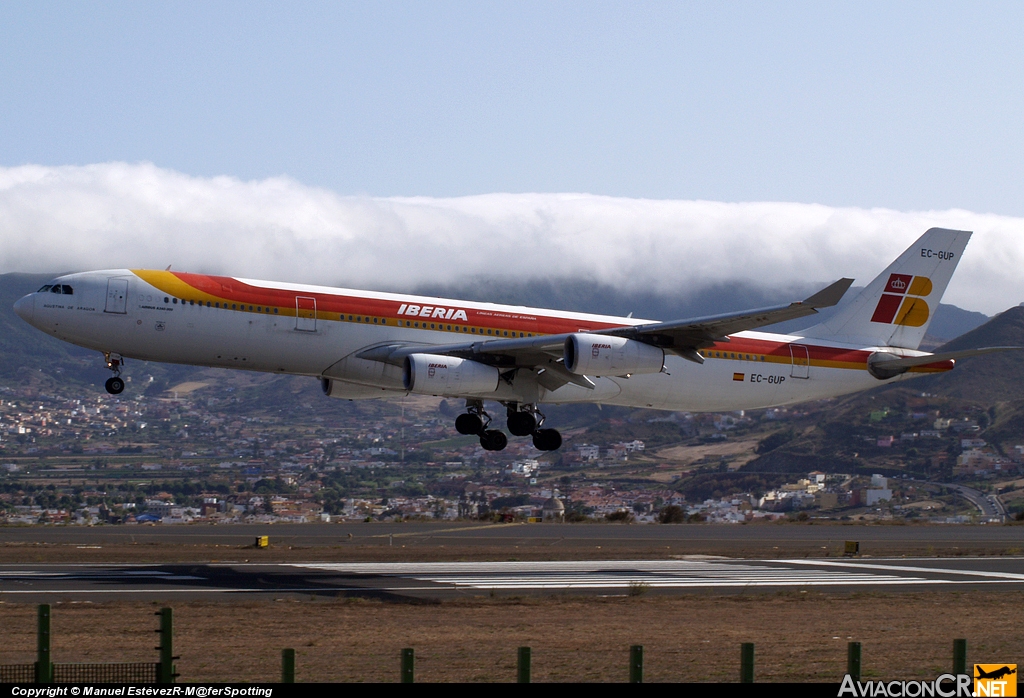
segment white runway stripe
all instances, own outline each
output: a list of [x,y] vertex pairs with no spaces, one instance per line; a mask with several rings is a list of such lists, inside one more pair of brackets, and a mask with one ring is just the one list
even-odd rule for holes
[[687,561],[590,561],[584,562],[425,563],[355,563],[296,565],[341,574],[369,574],[413,579],[456,588],[495,589],[615,588],[627,588],[632,585],[643,584],[653,588],[732,587],[757,586],[816,586],[932,583],[923,577],[879,573],[872,571],[796,568],[775,562],[762,562],[756,565],[737,562]]

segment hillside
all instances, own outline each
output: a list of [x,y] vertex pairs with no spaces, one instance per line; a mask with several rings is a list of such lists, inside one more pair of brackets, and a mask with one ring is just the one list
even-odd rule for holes
[[[901,381],[858,394],[818,404],[789,441],[743,466],[743,472],[807,472],[812,471],[897,474],[908,471],[922,477],[948,477],[960,446],[956,434],[946,434],[940,439],[914,440],[883,448],[872,443],[878,438],[928,430],[936,417],[973,420],[982,428],[975,435],[1005,452],[1024,441],[1024,351],[975,357],[957,362],[955,369],[947,373]],[[994,346],[1024,346],[1024,308],[1013,307],[937,350],[941,351]]]
[[[976,401],[988,404],[1006,401],[1024,400],[1024,351],[1012,351],[999,354],[973,357],[958,361],[954,370],[947,373],[913,380],[914,384],[924,391],[964,400]],[[983,325],[972,330],[941,346],[935,351],[952,351],[993,346],[1024,346],[1024,307],[1017,306],[999,314]]]

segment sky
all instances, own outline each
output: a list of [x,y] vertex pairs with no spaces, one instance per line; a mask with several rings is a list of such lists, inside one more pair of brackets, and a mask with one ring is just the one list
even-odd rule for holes
[[5,2],[0,16],[0,272],[123,266],[165,266],[311,282],[403,286],[422,276],[441,281],[479,274],[578,275],[677,292],[691,285],[744,277],[766,284],[872,276],[931,224],[978,231],[946,299],[989,314],[1024,300],[1024,283],[1013,278],[1024,257],[1024,50],[1024,3],[468,2]]

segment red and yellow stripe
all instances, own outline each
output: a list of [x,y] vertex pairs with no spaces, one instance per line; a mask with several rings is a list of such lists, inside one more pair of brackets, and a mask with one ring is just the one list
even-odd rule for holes
[[[584,330],[595,331],[623,326],[615,323],[498,310],[469,308],[454,302],[441,301],[445,307],[456,307],[466,312],[467,320],[419,318],[399,315],[398,310],[405,304],[400,301],[334,293],[267,288],[246,283],[230,277],[155,270],[132,270],[139,278],[173,298],[190,303],[242,312],[270,313],[288,317],[312,312],[300,307],[298,299],[315,299],[317,320],[379,324],[490,337],[514,337],[569,333]],[[792,365],[806,362],[812,367],[865,370],[871,352],[866,350],[736,337],[719,343],[700,351],[706,359],[721,359]],[[953,361],[940,361],[935,363],[911,368],[911,373],[928,373],[948,371],[953,368]],[[795,353],[791,347],[800,347]]]

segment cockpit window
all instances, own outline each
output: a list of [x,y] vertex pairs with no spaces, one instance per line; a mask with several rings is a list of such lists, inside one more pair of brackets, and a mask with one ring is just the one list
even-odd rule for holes
[[73,293],[73,288],[69,285],[63,285],[62,284],[61,289],[62,294],[67,295],[72,295]]
[[51,289],[51,285],[48,284],[41,287],[37,292],[40,293],[47,292]]
[[51,293],[60,294],[61,292],[61,286],[56,284],[51,287],[50,291]]

